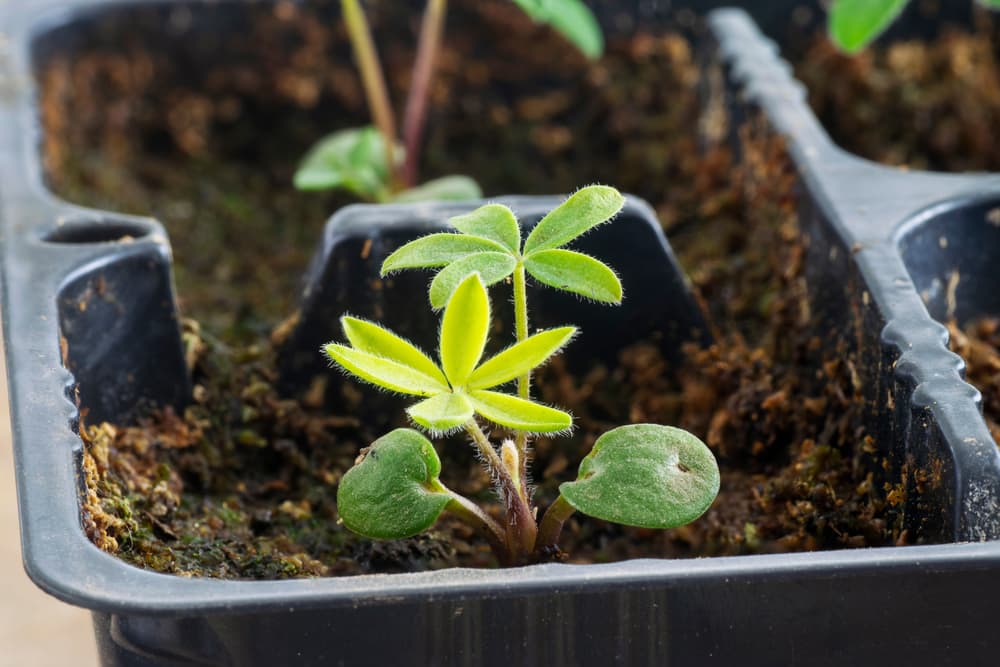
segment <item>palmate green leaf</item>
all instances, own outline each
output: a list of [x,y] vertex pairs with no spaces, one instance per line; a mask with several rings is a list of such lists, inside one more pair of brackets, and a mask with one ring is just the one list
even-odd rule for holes
[[577,332],[577,327],[562,327],[543,331],[509,347],[477,367],[467,380],[468,389],[487,389],[510,381],[529,372],[542,364],[563,347]]
[[621,302],[623,293],[621,282],[612,269],[603,263],[585,254],[563,249],[552,249],[532,253],[525,261],[525,270],[540,282],[554,288],[579,294],[589,299],[602,302],[617,304]]
[[452,496],[444,490],[437,478],[440,473],[440,461],[431,443],[422,434],[410,429],[397,429],[376,440],[360,461],[345,474],[339,484],[337,494],[338,513],[345,526],[356,533],[375,539],[401,539],[418,534],[432,526],[451,500]]
[[443,308],[457,287],[466,277],[475,272],[479,273],[481,281],[486,286],[491,285],[511,275],[515,268],[517,263],[516,259],[507,252],[481,252],[468,255],[454,261],[440,271],[431,282],[429,290],[429,298],[432,308],[437,309]]
[[829,11],[829,31],[832,41],[840,48],[848,53],[856,53],[865,47],[887,28],[899,16],[909,0],[835,0]]
[[460,175],[450,175],[428,181],[415,187],[404,190],[389,197],[389,201],[400,203],[406,203],[441,200],[456,201],[475,199],[481,199],[483,195],[482,191],[477,182],[468,176]]
[[706,445],[693,435],[681,429],[653,424],[638,424],[617,428],[602,435],[580,465],[578,480],[560,485],[560,493],[576,510],[597,518],[626,525],[658,529],[672,528],[691,522],[707,510],[718,493],[720,478],[716,460]]
[[369,127],[340,130],[322,139],[308,152],[294,176],[294,186],[301,190],[321,190],[335,188],[346,189],[360,198],[372,201],[379,201],[384,199],[388,190],[388,172],[385,161],[382,136],[375,128]]
[[520,249],[520,230],[518,222],[510,208],[501,204],[491,203],[480,207],[469,213],[453,217],[448,222],[456,229],[464,234],[492,240],[500,244],[513,253],[518,253]]
[[474,253],[490,252],[503,253],[505,249],[496,242],[481,238],[453,233],[435,233],[414,240],[402,246],[387,257],[382,264],[381,271],[382,276],[399,270],[413,268],[428,268],[441,267]]
[[442,320],[440,335],[440,360],[446,376],[453,387],[463,386],[470,374],[478,364],[483,352],[491,319],[489,299],[479,273],[471,273],[460,283],[447,303]]
[[434,362],[416,346],[392,332],[374,323],[344,315],[341,319],[342,328],[347,339],[356,350],[367,352],[410,367],[435,379],[443,386],[447,386],[447,381],[442,372]]
[[329,358],[346,370],[360,378],[380,387],[401,393],[420,396],[430,396],[449,390],[448,386],[434,377],[402,363],[336,343],[330,343],[324,346],[324,351]]
[[550,433],[568,430],[572,425],[572,418],[568,413],[525,399],[498,392],[483,390],[470,391],[469,397],[476,412],[490,421],[503,426],[532,433]]
[[616,189],[608,186],[592,185],[580,189],[559,206],[550,212],[539,222],[526,239],[523,252],[525,256],[535,252],[559,247],[569,242],[598,225],[608,220],[620,211],[625,201],[624,196]]
[[595,59],[603,55],[604,43],[600,25],[588,7],[580,0],[514,0],[517,5],[536,22],[549,24],[589,58]]
[[407,408],[407,412],[413,421],[433,432],[446,432],[462,426],[473,417],[474,409],[471,403],[465,395],[452,393],[444,393],[424,400]]

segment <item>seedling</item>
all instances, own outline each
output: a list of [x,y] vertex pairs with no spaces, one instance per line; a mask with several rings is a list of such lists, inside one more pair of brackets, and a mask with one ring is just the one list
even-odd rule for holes
[[[625,199],[610,186],[584,187],[544,217],[522,242],[520,225],[510,208],[490,203],[449,221],[457,233],[436,233],[409,242],[384,260],[382,274],[413,268],[439,269],[430,286],[430,306],[442,310],[437,362],[406,340],[378,324],[349,316],[340,318],[347,344],[332,342],[323,347],[327,357],[346,372],[383,389],[421,398],[405,410],[412,421],[434,437],[463,430],[470,438],[491,477],[505,516],[503,522],[442,484],[439,478],[441,463],[429,438],[414,429],[396,429],[368,446],[340,482],[337,499],[341,520],[352,531],[376,539],[401,539],[429,529],[446,510],[483,531],[501,563],[525,563],[555,552],[562,526],[574,510],[609,521],[649,528],[671,528],[693,521],[707,509],[718,492],[720,480],[716,461],[707,447],[691,433],[664,425],[640,424],[619,427],[602,435],[580,465],[577,480],[560,485],[560,494],[538,522],[527,473],[530,438],[538,434],[565,434],[572,428],[572,418],[566,411],[535,402],[530,395],[531,372],[561,350],[578,333],[575,326],[556,327],[528,335],[527,274],[548,286],[609,304],[621,303],[622,285],[613,270],[597,259],[562,247],[618,213]],[[492,321],[487,286],[513,275],[515,343],[488,359],[482,359]],[[510,436],[496,446],[483,424],[497,425]],[[516,395],[502,388],[517,380]]]
[[[834,0],[829,12],[829,33],[834,43],[845,52],[853,54],[862,50],[890,26],[899,16],[910,0]],[[1000,0],[976,0],[980,5],[996,10],[1000,10]]]
[[[417,186],[417,168],[435,59],[442,38],[447,0],[429,0],[425,8],[404,116],[403,143],[397,142],[396,123],[380,63],[365,15],[358,0],[341,0],[342,11],[374,126],[341,130],[322,139],[307,153],[294,177],[295,188],[303,190],[343,189],[364,200],[378,202],[481,198],[481,191],[477,183],[467,176],[455,175],[438,178]],[[598,23],[582,0],[514,0],[515,4],[536,21],[550,25],[586,56],[597,59],[603,51],[603,38]]]

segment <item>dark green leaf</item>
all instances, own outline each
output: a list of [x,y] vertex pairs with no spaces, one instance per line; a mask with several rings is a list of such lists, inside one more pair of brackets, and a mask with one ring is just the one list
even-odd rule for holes
[[295,187],[302,190],[318,190],[336,188],[346,189],[360,198],[371,201],[382,201],[387,195],[387,171],[385,163],[382,137],[374,127],[343,129],[322,139],[307,154],[293,178]]
[[[442,308],[447,303],[457,286],[471,273],[478,272],[483,285],[489,286],[511,275],[516,265],[516,260],[507,251],[502,252],[481,252],[465,256],[451,263],[439,272],[431,282],[429,290],[429,298],[431,305],[434,309]],[[466,238],[476,238],[460,235]]]
[[522,10],[537,22],[549,24],[589,58],[595,59],[603,55],[604,43],[600,25],[590,10],[582,0],[513,0]]
[[451,218],[448,222],[462,233],[492,240],[500,244],[513,253],[518,253],[520,249],[520,231],[517,219],[508,207],[500,204],[492,203],[480,207],[469,213]]
[[829,29],[831,38],[840,48],[849,53],[856,53],[865,47],[887,28],[901,12],[909,0],[835,0],[829,11]]
[[417,268],[432,268],[445,266],[459,259],[475,253],[490,252],[502,253],[505,249],[496,242],[481,238],[453,233],[437,233],[421,237],[404,245],[392,253],[385,259],[381,268],[381,275],[404,269]]
[[622,299],[622,287],[619,279],[611,268],[588,255],[563,249],[552,249],[532,253],[525,261],[525,268],[534,278],[545,284],[558,289],[575,293],[596,301],[618,304]]
[[524,256],[536,252],[556,248],[567,243],[596,226],[608,220],[620,211],[626,199],[615,188],[604,186],[592,185],[580,189],[559,206],[547,214],[530,233],[524,244]]
[[451,175],[428,181],[418,186],[397,193],[389,197],[390,201],[402,203],[444,200],[473,200],[482,198],[482,191],[479,185],[471,178],[461,175]]

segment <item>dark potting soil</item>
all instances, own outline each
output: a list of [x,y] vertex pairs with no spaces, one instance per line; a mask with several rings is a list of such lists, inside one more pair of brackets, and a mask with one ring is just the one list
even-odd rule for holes
[[961,327],[954,321],[949,322],[950,348],[966,360],[966,379],[981,391],[983,398],[983,412],[990,430],[995,440],[1000,444],[1000,317],[985,317],[976,319]]
[[[578,427],[572,438],[537,440],[533,468],[539,504],[545,507],[601,433],[624,422],[651,421],[684,426],[706,440],[720,460],[723,490],[712,508],[692,525],[671,531],[634,530],[579,516],[569,520],[561,543],[572,562],[875,546],[908,542],[899,514],[904,488],[885,485],[875,474],[877,446],[861,425],[864,400],[849,354],[825,347],[813,329],[803,268],[805,242],[797,229],[793,174],[778,140],[747,127],[740,166],[723,146],[699,152],[698,73],[688,43],[676,35],[643,35],[610,44],[605,58],[591,65],[504,3],[456,3],[448,39],[434,101],[424,175],[463,171],[479,179],[487,193],[567,191],[596,180],[651,200],[703,301],[718,343],[707,349],[689,348],[683,368],[669,368],[653,345],[639,344],[622,351],[619,365],[572,376],[557,360],[538,375],[538,396],[574,411]],[[242,76],[239,64],[202,73],[201,89],[177,74],[170,59],[140,44],[90,49],[50,62],[42,71],[46,158],[52,185],[64,196],[85,204],[156,215],[166,224],[173,244],[194,396],[183,415],[157,411],[136,425],[93,424],[86,428],[84,526],[96,545],[138,566],[193,576],[268,578],[386,572],[494,564],[486,545],[464,525],[446,515],[430,533],[410,540],[377,543],[353,535],[336,523],[335,485],[361,449],[377,437],[351,415],[324,412],[320,387],[291,398],[278,395],[270,333],[295,307],[295,285],[327,216],[341,199],[293,192],[288,183],[296,161],[311,141],[333,127],[362,121],[363,102],[349,62],[331,56],[346,49],[340,29],[293,5],[256,13],[251,33],[263,65]],[[465,442],[441,442],[444,484],[495,509],[488,481]],[[386,57],[396,93],[405,82],[408,52],[394,39]],[[481,44],[496,44],[496,53],[482,53]]]

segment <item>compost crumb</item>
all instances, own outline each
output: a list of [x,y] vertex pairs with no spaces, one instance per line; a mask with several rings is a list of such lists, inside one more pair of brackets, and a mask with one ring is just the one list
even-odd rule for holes
[[[338,524],[335,497],[338,479],[377,436],[351,416],[361,394],[348,395],[337,413],[321,408],[321,385],[289,398],[276,390],[275,347],[293,326],[297,283],[328,214],[344,202],[335,195],[297,194],[289,185],[296,161],[315,138],[337,126],[363,123],[363,101],[338,24],[286,3],[251,14],[256,68],[224,61],[194,73],[137,39],[130,24],[76,53],[53,56],[41,70],[46,162],[50,184],[62,195],[79,203],[158,216],[171,237],[193,397],[182,413],[159,409],[130,424],[89,423],[82,405],[84,529],[96,545],[140,567],[187,576],[271,579],[495,565],[485,541],[447,514],[431,531],[414,539],[380,543],[357,537]],[[488,194],[560,192],[600,180],[652,202],[705,308],[716,342],[706,349],[688,346],[682,366],[671,368],[654,345],[642,342],[621,351],[618,364],[572,375],[556,360],[538,375],[538,396],[574,411],[577,428],[572,438],[534,442],[535,496],[544,507],[603,431],[622,424],[643,420],[683,426],[706,440],[720,461],[721,495],[701,520],[670,532],[631,529],[575,515],[567,524],[560,557],[582,563],[638,557],[684,557],[862,547],[907,543],[911,536],[900,527],[905,485],[887,483],[879,473],[878,447],[862,425],[865,405],[848,350],[820,339],[812,320],[803,265],[806,240],[797,228],[795,181],[781,142],[759,128],[745,127],[739,165],[725,146],[699,147],[698,69],[689,42],[675,34],[644,34],[612,40],[603,59],[592,64],[503,2],[464,2],[455,5],[448,34],[433,98],[425,161],[427,177],[461,170],[479,179]],[[442,444],[443,482],[496,512],[487,478],[462,440]],[[390,85],[401,100],[412,39],[385,40]],[[392,18],[379,12],[374,27],[384,36]]]
[[948,323],[951,349],[966,361],[966,379],[982,392],[983,410],[987,424],[995,441],[1000,444],[1000,317],[983,317],[975,319],[961,327],[953,320]]

